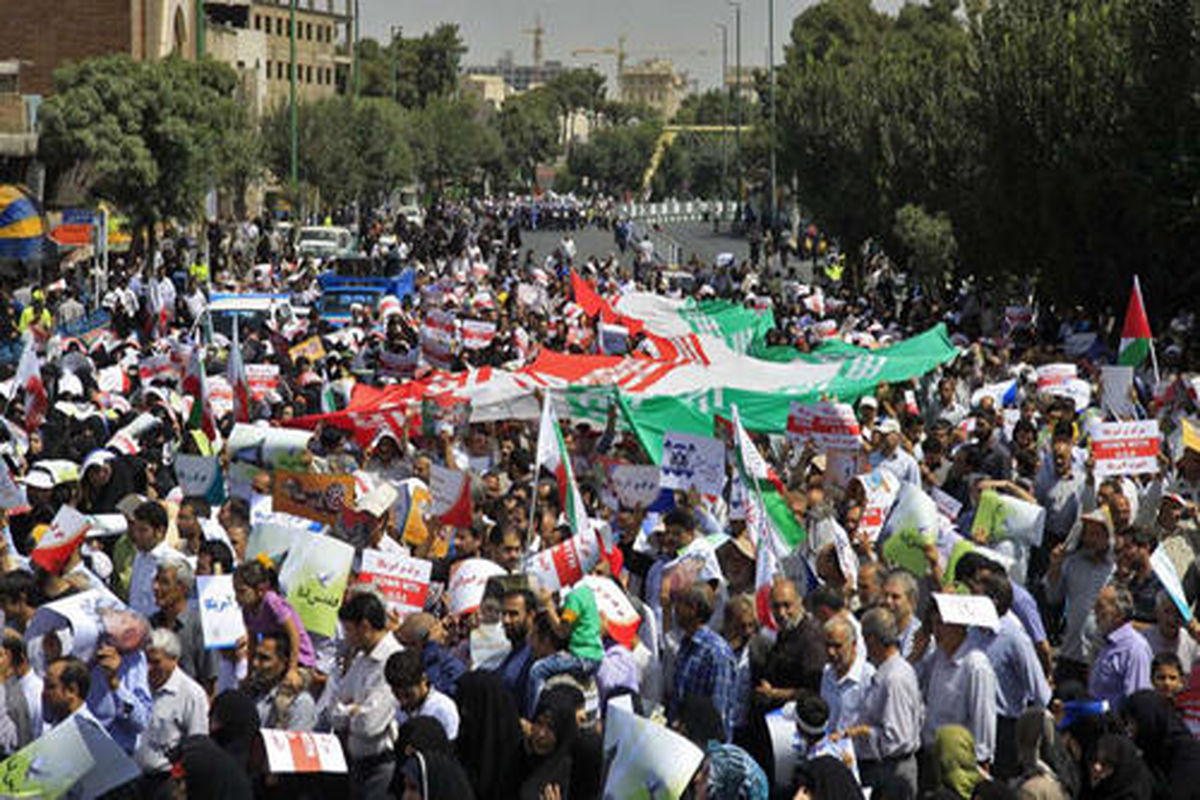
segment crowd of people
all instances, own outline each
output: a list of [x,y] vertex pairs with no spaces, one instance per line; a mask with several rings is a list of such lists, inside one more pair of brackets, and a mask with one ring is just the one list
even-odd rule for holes
[[[611,796],[632,769],[647,798],[1200,798],[1200,625],[1190,613],[1200,587],[1200,434],[1195,317],[1169,319],[1120,400],[1102,393],[1117,331],[1093,313],[1013,301],[1014,313],[982,286],[940,298],[908,282],[880,255],[857,289],[827,271],[805,285],[784,261],[695,263],[690,286],[665,285],[646,258],[521,251],[525,206],[480,201],[431,207],[422,227],[380,215],[365,224],[359,248],[384,270],[413,270],[414,294],[354,308],[350,324],[335,328],[315,310],[322,265],[295,256],[269,222],[214,238],[211,275],[182,245],[117,264],[100,298],[82,280],[23,286],[0,299],[4,535],[0,541],[0,750],[6,790],[35,778],[28,758],[10,756],[77,724],[91,751],[115,754],[69,780],[70,797],[308,797],[573,800]],[[519,371],[547,353],[597,358],[620,298],[656,293],[700,310],[707,301],[771,316],[756,350],[819,364],[852,353],[878,354],[940,323],[958,351],[936,367],[829,402],[853,403],[852,471],[839,475],[833,451],[780,429],[726,437],[724,489],[666,489],[644,504],[612,488],[613,468],[658,463],[615,398],[605,419],[554,420],[552,386],[529,389],[537,413],[439,418],[437,393],[485,370]],[[331,626],[315,624],[296,576],[297,537],[330,537],[355,549]],[[1157,421],[1162,435],[1150,469],[1102,474],[1091,442],[1103,421]],[[313,313],[285,320],[247,318],[234,335],[212,332],[208,297],[215,290],[282,294]],[[348,478],[355,490],[338,517],[280,506],[280,473]],[[643,718],[678,758],[631,767],[606,734],[616,713]],[[245,634],[214,648],[198,585],[229,575]],[[328,734],[340,756],[313,768],[280,766],[264,730]],[[428,566],[416,602],[373,576],[367,560],[381,554]],[[1036,530],[1001,539],[980,521],[1008,501],[1038,510]],[[466,519],[433,508],[434,484],[448,472],[465,476]],[[543,557],[573,542],[581,576],[571,584],[546,583]],[[623,318],[625,360],[662,358],[660,339]],[[782,504],[753,500],[749,451],[765,464]],[[890,522],[923,502],[938,509],[932,529],[913,535]],[[1039,381],[1038,366],[1071,364],[1072,393]],[[214,478],[199,489],[182,464],[215,463]],[[272,365],[270,384],[241,384],[246,365]],[[430,347],[430,311],[455,329]],[[472,603],[462,600],[468,570],[482,586]],[[695,757],[682,786],[664,776]],[[110,777],[118,752],[137,772]],[[805,533],[780,546],[779,524]],[[396,398],[394,406],[363,405],[365,396]]]

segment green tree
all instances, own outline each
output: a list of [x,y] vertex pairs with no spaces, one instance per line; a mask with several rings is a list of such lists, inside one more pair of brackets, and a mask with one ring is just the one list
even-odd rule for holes
[[457,88],[462,59],[467,50],[457,25],[446,23],[418,37],[406,37],[398,32],[386,46],[371,38],[361,39],[358,46],[362,79],[362,95],[374,97],[391,97],[405,107],[412,109],[423,108],[432,98],[448,96]]
[[931,215],[922,206],[907,204],[896,210],[892,233],[906,259],[907,268],[914,274],[924,287],[936,297],[956,266],[957,244],[952,224],[946,214]]
[[506,163],[517,176],[518,183],[526,188],[533,185],[537,165],[551,160],[559,151],[558,103],[556,99],[547,88],[541,87],[509,98],[501,109],[495,122],[497,131],[502,141]]
[[197,216],[208,189],[243,187],[252,171],[256,142],[247,116],[236,101],[237,76],[229,66],[208,60],[197,63],[174,58],[140,64],[125,56],[111,56],[63,66],[55,73],[56,93],[41,106],[39,154],[54,174],[83,174],[91,196],[109,201],[129,212],[139,231],[147,231],[152,248],[154,223],[167,218],[190,220]]
[[502,172],[503,146],[499,135],[494,128],[483,124],[479,117],[479,109],[467,99],[453,99],[445,97],[436,97],[412,117],[413,132],[411,144],[414,152],[417,176],[438,193],[453,187],[472,187],[480,185],[485,177],[494,177]]

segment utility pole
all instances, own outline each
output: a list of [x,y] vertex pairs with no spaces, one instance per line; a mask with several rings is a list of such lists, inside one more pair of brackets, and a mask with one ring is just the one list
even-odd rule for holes
[[290,69],[289,73],[290,87],[290,143],[291,147],[290,158],[290,176],[293,207],[293,218],[298,226],[300,204],[298,180],[298,115],[297,82],[298,75],[296,30],[297,26],[296,14],[297,8],[297,0],[290,0],[290,15],[289,28],[290,50]]
[[195,4],[196,18],[196,58],[198,62],[203,59],[206,53],[206,27],[205,0],[196,0]]
[[[725,84],[727,79],[728,63],[728,25],[724,23],[718,23],[722,36],[722,58],[721,81],[723,92],[721,145],[721,182],[717,200],[723,204],[726,198],[727,186],[728,157],[729,89]],[[721,214],[714,214],[714,231],[719,231],[720,220]]]
[[395,102],[399,102],[398,94],[399,84],[398,76],[399,58],[397,38],[398,34],[402,33],[402,26],[392,25],[390,29],[391,40],[389,44],[389,48],[391,55],[391,94],[392,98]]
[[741,3],[730,1],[735,10],[735,71],[734,100],[736,104],[735,153],[737,176],[737,193],[738,211],[740,215],[740,206],[743,198],[744,182],[743,165],[741,143],[741,131],[743,123],[743,104],[741,100],[742,84],[741,41]]
[[353,95],[356,100],[360,97],[361,91],[360,39],[360,19],[359,0],[355,0],[354,5],[353,36],[354,40],[353,79],[354,84],[353,91]]
[[768,0],[768,60],[770,103],[769,149],[769,187],[770,195],[769,206],[772,231],[777,224],[776,161],[776,78],[774,59],[775,55],[774,44],[774,0]]

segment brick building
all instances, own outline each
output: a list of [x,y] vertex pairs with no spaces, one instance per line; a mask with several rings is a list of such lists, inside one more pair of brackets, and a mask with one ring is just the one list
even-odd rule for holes
[[196,51],[196,3],[192,0],[54,0],[52,11],[45,3],[11,1],[4,3],[3,23],[0,27],[0,59],[16,59],[22,62],[21,87],[22,93],[48,95],[53,91],[53,71],[64,62],[122,53],[139,60],[161,58],[176,52],[193,59]]

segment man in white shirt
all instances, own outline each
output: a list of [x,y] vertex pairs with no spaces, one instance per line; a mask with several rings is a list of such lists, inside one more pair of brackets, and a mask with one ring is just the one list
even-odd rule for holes
[[345,736],[350,772],[350,796],[363,800],[384,800],[390,797],[389,789],[395,766],[394,747],[396,702],[384,676],[385,664],[391,655],[401,650],[401,646],[388,629],[385,608],[379,597],[368,591],[359,591],[349,596],[339,611],[347,645],[355,655],[340,684],[336,704],[331,714],[334,731]]
[[876,430],[882,437],[882,444],[870,457],[872,467],[887,470],[903,482],[907,482],[919,487],[921,486],[921,474],[919,466],[915,458],[901,447],[901,433],[899,424],[894,418],[887,418],[879,423]]
[[421,653],[417,650],[404,650],[390,656],[385,666],[385,676],[398,705],[396,715],[397,723],[401,725],[411,718],[424,716],[436,719],[442,726],[449,740],[454,741],[457,737],[459,725],[459,716],[456,704],[451,698],[432,687],[423,669]]
[[187,736],[208,734],[208,701],[206,692],[199,684],[178,667],[181,651],[180,639],[174,632],[160,628],[153,631],[146,651],[149,681],[153,696],[153,709],[150,722],[140,738],[134,754],[135,760],[150,780],[166,780],[172,763],[167,755]]
[[856,630],[844,617],[837,616],[825,623],[826,653],[829,660],[824,669],[819,692],[830,708],[829,730],[844,730],[860,724],[867,689],[875,672],[874,666],[866,660],[865,653],[858,651]]
[[134,558],[130,580],[128,603],[131,608],[148,618],[157,613],[158,607],[154,597],[153,584],[159,561],[171,556],[180,560],[185,560],[183,555],[163,542],[166,535],[169,522],[166,510],[157,501],[146,501],[135,510],[128,533],[137,551]]

